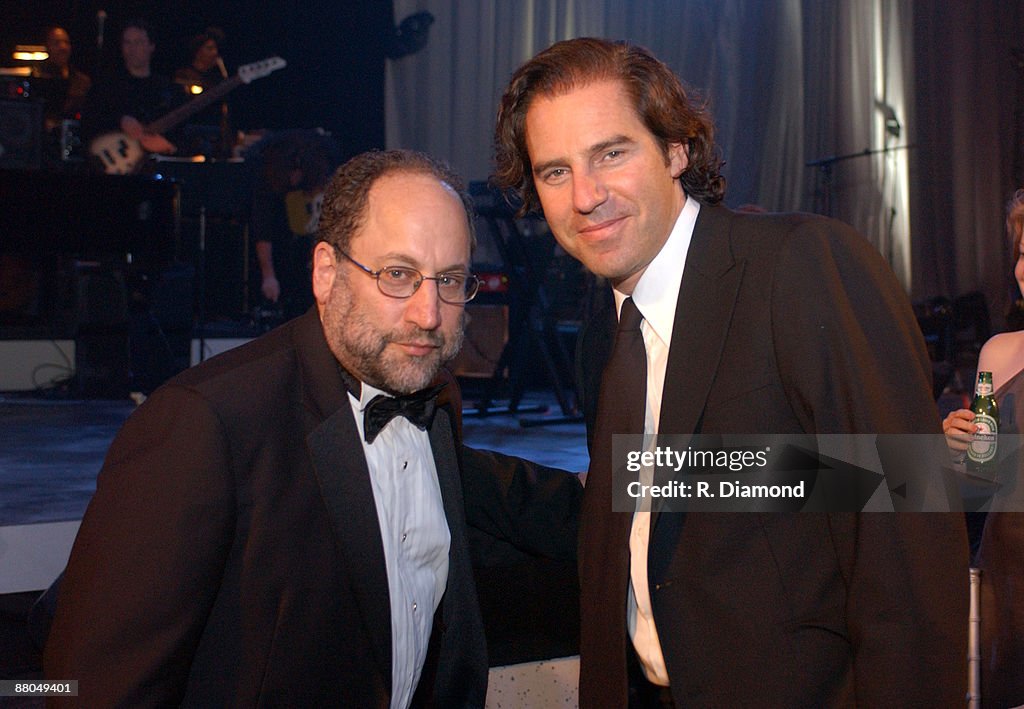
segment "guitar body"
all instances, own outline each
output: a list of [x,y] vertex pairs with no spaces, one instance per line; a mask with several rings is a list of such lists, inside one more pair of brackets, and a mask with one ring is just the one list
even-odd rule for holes
[[121,132],[110,132],[98,136],[91,141],[89,147],[89,153],[99,161],[105,173],[122,175],[135,173],[147,156],[140,142]]

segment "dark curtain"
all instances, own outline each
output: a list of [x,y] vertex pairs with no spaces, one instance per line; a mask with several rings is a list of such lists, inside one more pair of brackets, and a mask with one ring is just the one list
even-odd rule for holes
[[915,296],[944,295],[950,297],[973,291],[984,292],[995,321],[1000,321],[1012,300],[1019,297],[1012,276],[1013,259],[1004,226],[1004,205],[1016,187],[1024,186],[1021,170],[1021,103],[1024,98],[1024,66],[1020,60],[1024,10],[1019,2],[980,0],[970,3],[916,2],[914,12],[916,101],[913,115],[918,128],[917,149],[912,152],[911,165],[915,275]]

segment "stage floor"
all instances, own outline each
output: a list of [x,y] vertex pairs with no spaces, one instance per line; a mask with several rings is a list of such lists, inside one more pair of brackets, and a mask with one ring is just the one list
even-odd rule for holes
[[[131,401],[65,400],[11,395],[0,398],[0,527],[80,520],[95,488],[95,480],[110,442],[135,406]],[[469,407],[476,405],[468,398],[464,429],[466,443],[474,447],[495,450],[572,471],[586,470],[588,460],[583,423],[569,423],[520,427],[521,418],[535,422],[555,418],[558,411],[553,395],[546,392],[530,392],[522,401],[520,411],[546,407],[546,413],[492,414],[481,417],[473,416]]]

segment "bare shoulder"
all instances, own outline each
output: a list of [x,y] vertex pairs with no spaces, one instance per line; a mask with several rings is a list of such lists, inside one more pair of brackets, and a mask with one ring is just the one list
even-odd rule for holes
[[996,389],[1024,368],[1024,331],[997,334],[987,341],[980,352],[979,358],[978,369],[992,372]]

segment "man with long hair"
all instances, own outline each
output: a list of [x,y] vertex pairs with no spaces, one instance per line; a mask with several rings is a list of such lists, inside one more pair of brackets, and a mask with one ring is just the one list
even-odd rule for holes
[[[726,187],[711,118],[668,67],[644,49],[623,43],[587,38],[558,42],[517,70],[501,102],[496,130],[497,182],[517,196],[524,212],[540,208],[560,246],[613,286],[615,307],[586,325],[580,336],[582,400],[588,426],[591,461],[580,526],[581,646],[580,706],[952,706],[964,699],[967,604],[967,547],[962,521],[953,515],[751,513],[614,511],[611,435],[939,433],[939,419],[931,397],[929,359],[911,309],[892,272],[866,240],[840,222],[814,216],[736,213],[721,205]],[[638,390],[635,412],[623,411]]]

